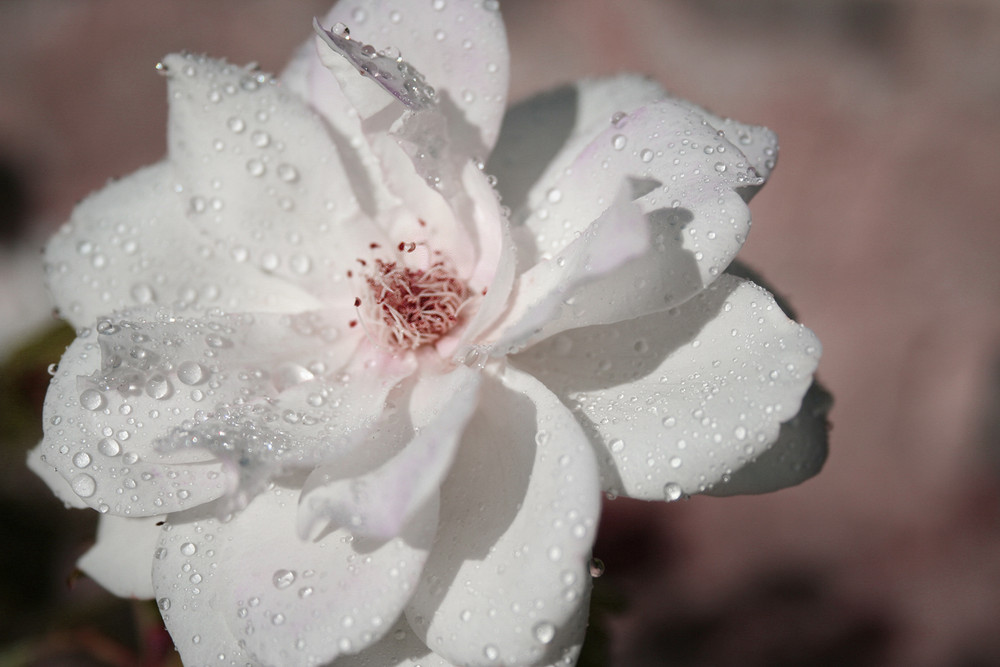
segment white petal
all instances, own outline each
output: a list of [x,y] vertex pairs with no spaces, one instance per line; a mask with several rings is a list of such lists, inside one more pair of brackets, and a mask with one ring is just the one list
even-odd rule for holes
[[[647,313],[657,301],[663,308],[680,303],[716,278],[731,261],[743,243],[750,224],[749,210],[737,190],[760,181],[740,151],[725,139],[697,113],[669,100],[642,107],[602,132],[556,180],[543,197],[528,202],[533,214],[524,223],[531,232],[540,257],[555,256],[605,211],[624,186],[630,188],[634,198],[660,233],[654,239],[649,258],[642,261],[651,285],[631,287],[650,302]],[[666,272],[668,279],[657,277]]]
[[[430,651],[411,630],[405,618],[401,618],[393,629],[382,639],[364,651],[354,656],[345,656],[337,660],[336,667],[457,667],[455,664]],[[569,649],[563,657],[557,661],[548,663],[547,667],[574,667],[581,647],[577,645]],[[580,627],[582,636],[585,622]]]
[[299,535],[310,534],[317,521],[324,519],[332,526],[346,528],[354,535],[383,540],[399,535],[414,514],[432,497],[436,497],[442,480],[448,472],[465,425],[478,403],[479,374],[464,365],[446,375],[423,376],[414,389],[410,407],[413,438],[398,455],[366,475],[345,478],[336,465],[318,468],[306,482],[299,519]]
[[[317,326],[305,315],[288,316],[269,314],[193,319],[148,315],[99,322],[96,331],[87,330],[69,347],[50,386],[45,405],[45,438],[39,451],[90,507],[122,515],[143,516],[186,509],[234,491],[237,483],[262,483],[283,467],[344,456],[380,414],[389,390],[412,371],[413,360],[368,355],[344,333],[345,344],[340,346],[328,327]],[[356,352],[349,366],[341,368],[346,356]]]
[[152,561],[154,552],[160,538],[163,516],[139,518],[127,518],[107,515],[100,518],[95,544],[78,560],[77,565],[80,569],[102,586],[119,597],[145,599],[154,598],[152,579]]
[[83,509],[89,506],[75,493],[68,480],[47,463],[45,453],[46,449],[44,442],[29,451],[26,463],[28,468],[43,480],[58,499],[62,501],[67,508]]
[[495,3],[488,0],[456,0],[434,3],[433,8],[418,7],[392,0],[345,0],[337,3],[322,22],[328,27],[340,22],[349,27],[353,37],[381,48],[391,47],[398,49],[405,60],[415,66],[437,92],[438,103],[447,117],[454,151],[465,157],[486,157],[496,140],[505,107],[509,76],[509,56],[503,22]]
[[758,458],[733,473],[731,477],[711,489],[707,495],[720,496],[767,493],[796,485],[818,474],[827,457],[829,425],[827,415],[832,405],[832,397],[818,382],[814,382],[804,397],[799,412],[791,419],[782,423],[776,442]]
[[358,654],[351,656],[344,656],[337,661],[337,667],[457,667],[452,663],[447,661],[427,648],[411,630],[405,618],[401,617],[393,628],[382,639]]
[[[507,355],[536,341],[565,329],[618,320],[630,315],[621,302],[607,294],[607,274],[650,251],[650,230],[646,219],[624,190],[609,208],[577,238],[552,259],[538,263],[518,278],[516,294],[497,334],[498,338],[493,344],[493,354]],[[593,281],[600,281],[601,299],[591,298],[586,286]]]
[[533,201],[538,201],[553,186],[555,181],[597,135],[609,127],[616,113],[626,114],[664,98],[666,94],[659,84],[640,76],[628,74],[614,77],[582,80],[538,94],[511,107],[505,115],[496,147],[487,162],[486,171],[499,179],[497,187],[506,205],[512,209],[515,221],[523,221],[531,211],[525,209],[530,192],[534,192]]
[[670,94],[655,81],[633,74],[624,74],[611,77],[581,80],[537,95],[515,105],[506,113],[496,148],[487,163],[487,171],[498,178],[498,187],[506,203],[515,212],[514,220],[522,220],[531,212],[525,208],[528,200],[540,201],[572,162],[595,136],[610,126],[613,121],[649,104],[667,99],[699,114],[741,150],[764,180],[773,168],[777,153],[777,139],[770,130],[722,118],[699,106]]
[[[295,533],[295,515],[298,503],[298,492],[279,488],[258,497],[226,524],[212,518],[185,522],[180,516],[166,528],[153,572],[156,594],[162,611],[166,600],[170,600],[163,616],[185,663],[200,662],[212,654],[212,644],[219,642],[223,653],[234,637],[260,663],[275,665],[312,665],[357,652],[377,641],[389,630],[415,586],[433,539],[437,507],[432,504],[413,517],[402,536],[379,545],[352,538],[344,531],[333,531],[304,542]],[[201,631],[202,627],[216,627],[220,617],[230,631],[217,637]],[[199,645],[192,645],[190,636],[202,632]]]
[[70,221],[48,242],[45,256],[49,286],[62,316],[78,327],[91,326],[100,315],[145,304],[169,305],[174,310],[220,308],[232,311],[296,311],[318,306],[315,299],[298,287],[264,274],[256,267],[241,261],[242,255],[219,247],[186,219],[182,195],[174,191],[172,166],[161,162],[111,184],[84,200],[75,210]]
[[364,216],[335,145],[322,121],[298,98],[264,74],[194,55],[171,55],[164,60],[170,76],[169,154],[187,199],[187,213],[193,225],[260,270],[305,287],[326,303],[354,300],[344,274],[373,242],[387,243],[375,225]]
[[676,499],[682,495],[705,491],[763,453],[777,438],[780,423],[796,415],[819,358],[819,343],[810,331],[785,317],[768,292],[752,283],[727,275],[677,309],[617,324],[568,331],[526,350],[515,362],[536,375],[572,409],[599,446],[604,490],[643,499]]
[[514,369],[508,369],[501,379],[487,375],[480,391],[480,406],[467,427],[451,473],[442,487],[440,530],[420,584],[406,613],[411,626],[433,651],[453,663],[464,665],[524,665],[559,659],[564,649],[575,643],[582,623],[576,612],[585,602],[590,583],[587,565],[600,511],[596,462],[583,432],[565,407],[536,380]]

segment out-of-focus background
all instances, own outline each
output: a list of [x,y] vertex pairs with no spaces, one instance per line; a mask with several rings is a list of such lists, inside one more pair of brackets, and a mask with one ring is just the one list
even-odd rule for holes
[[[1000,45],[1000,1],[978,0],[505,0],[502,5],[511,43],[513,99],[583,76],[638,70],[722,115],[772,127],[781,138],[780,166],[752,206],[755,226],[742,257],[783,293],[826,346],[819,376],[836,396],[829,462],[817,479],[769,496],[721,499],[699,497],[669,505],[609,501],[596,551],[607,566],[597,590],[614,666],[916,665],[969,667],[1000,665]],[[43,396],[48,365],[66,342],[58,337],[24,348],[50,322],[36,250],[86,193],[161,156],[165,149],[166,87],[152,67],[163,54],[184,48],[278,71],[329,2],[265,0],[9,0],[0,3],[0,357],[18,351],[0,370],[0,665],[166,665],[174,658],[150,607],[119,603],[73,571],[73,561],[87,546],[95,520],[89,513],[65,511],[22,466],[38,427],[16,417]]]

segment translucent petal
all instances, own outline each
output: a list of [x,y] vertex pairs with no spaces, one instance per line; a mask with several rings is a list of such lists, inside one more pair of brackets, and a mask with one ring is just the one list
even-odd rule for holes
[[788,319],[764,289],[727,274],[709,288],[676,309],[617,324],[570,330],[540,343],[516,357],[515,363],[537,376],[570,407],[598,446],[603,488],[608,492],[646,499],[675,500],[683,495],[706,491],[764,453],[777,440],[780,423],[794,417],[813,376],[820,352],[818,341],[809,330]]
[[592,449],[571,414],[536,379],[510,368],[500,379],[487,375],[481,388],[480,405],[465,431],[451,474],[442,487],[440,531],[420,584],[405,614],[411,626],[433,651],[452,663],[464,665],[508,664],[517,666],[559,660],[565,648],[575,643],[584,624],[577,613],[589,590],[588,562],[600,507],[597,471]]
[[489,0],[459,0],[433,2],[431,7],[418,7],[395,0],[345,0],[337,3],[323,21],[325,27],[341,23],[350,29],[352,37],[374,45],[378,49],[392,48],[423,74],[429,84],[434,87],[439,105],[447,117],[453,152],[464,157],[485,157],[495,143],[505,107],[509,76],[509,56],[503,22],[496,3]]
[[396,359],[359,349],[357,332],[339,344],[335,331],[301,315],[262,314],[192,319],[150,313],[99,322],[94,330],[87,330],[67,349],[45,399],[45,437],[38,454],[68,481],[72,489],[91,507],[130,517],[157,514],[193,507],[239,489],[252,495],[246,484],[261,484],[285,468],[349,456],[381,413],[389,391],[413,370],[413,358]]
[[152,582],[152,558],[160,537],[163,516],[128,518],[107,515],[101,517],[95,543],[76,563],[79,568],[106,589],[118,597],[149,599],[155,597]]
[[[415,587],[434,536],[437,505],[429,505],[411,520],[402,536],[378,545],[350,537],[345,531],[331,531],[303,541],[294,532],[299,492],[278,487],[254,499],[245,509],[230,520],[176,516],[166,526],[153,567],[154,586],[162,615],[186,664],[206,664],[206,657],[228,650],[234,637],[257,662],[274,665],[313,665],[363,650],[387,633]],[[204,628],[218,628],[220,618],[228,631],[209,634]],[[201,635],[197,645],[190,640],[195,635]]]
[[99,316],[143,305],[163,305],[181,312],[220,308],[231,311],[294,311],[317,307],[318,302],[302,289],[264,273],[256,266],[243,260],[242,245],[229,248],[217,244],[187,221],[183,194],[175,192],[172,166],[161,162],[111,184],[84,200],[74,211],[70,220],[47,244],[45,254],[48,283],[61,315],[77,327],[91,326]]

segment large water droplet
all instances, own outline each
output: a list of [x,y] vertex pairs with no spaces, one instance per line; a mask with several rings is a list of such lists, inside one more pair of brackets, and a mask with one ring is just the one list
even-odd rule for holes
[[120,444],[114,438],[108,437],[101,440],[98,444],[98,451],[102,454],[109,457],[117,456],[121,451]]
[[180,364],[177,371],[177,376],[179,381],[187,385],[197,385],[205,379],[206,374],[205,370],[199,363],[192,361],[185,361]]
[[82,498],[87,498],[93,496],[96,491],[96,483],[93,477],[87,474],[80,474],[73,479],[71,483],[72,488],[75,493]]
[[88,410],[95,411],[101,409],[105,404],[105,399],[103,394],[99,391],[95,389],[86,389],[80,395],[80,402],[82,407]]
[[285,569],[280,569],[274,572],[272,580],[275,587],[279,589],[284,589],[291,585],[296,580],[296,573],[293,571]]

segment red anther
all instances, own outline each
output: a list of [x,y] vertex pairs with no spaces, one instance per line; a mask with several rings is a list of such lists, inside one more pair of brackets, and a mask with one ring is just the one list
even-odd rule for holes
[[359,298],[361,297],[356,297],[354,302],[354,306],[356,307],[360,307],[362,302],[363,301]]

